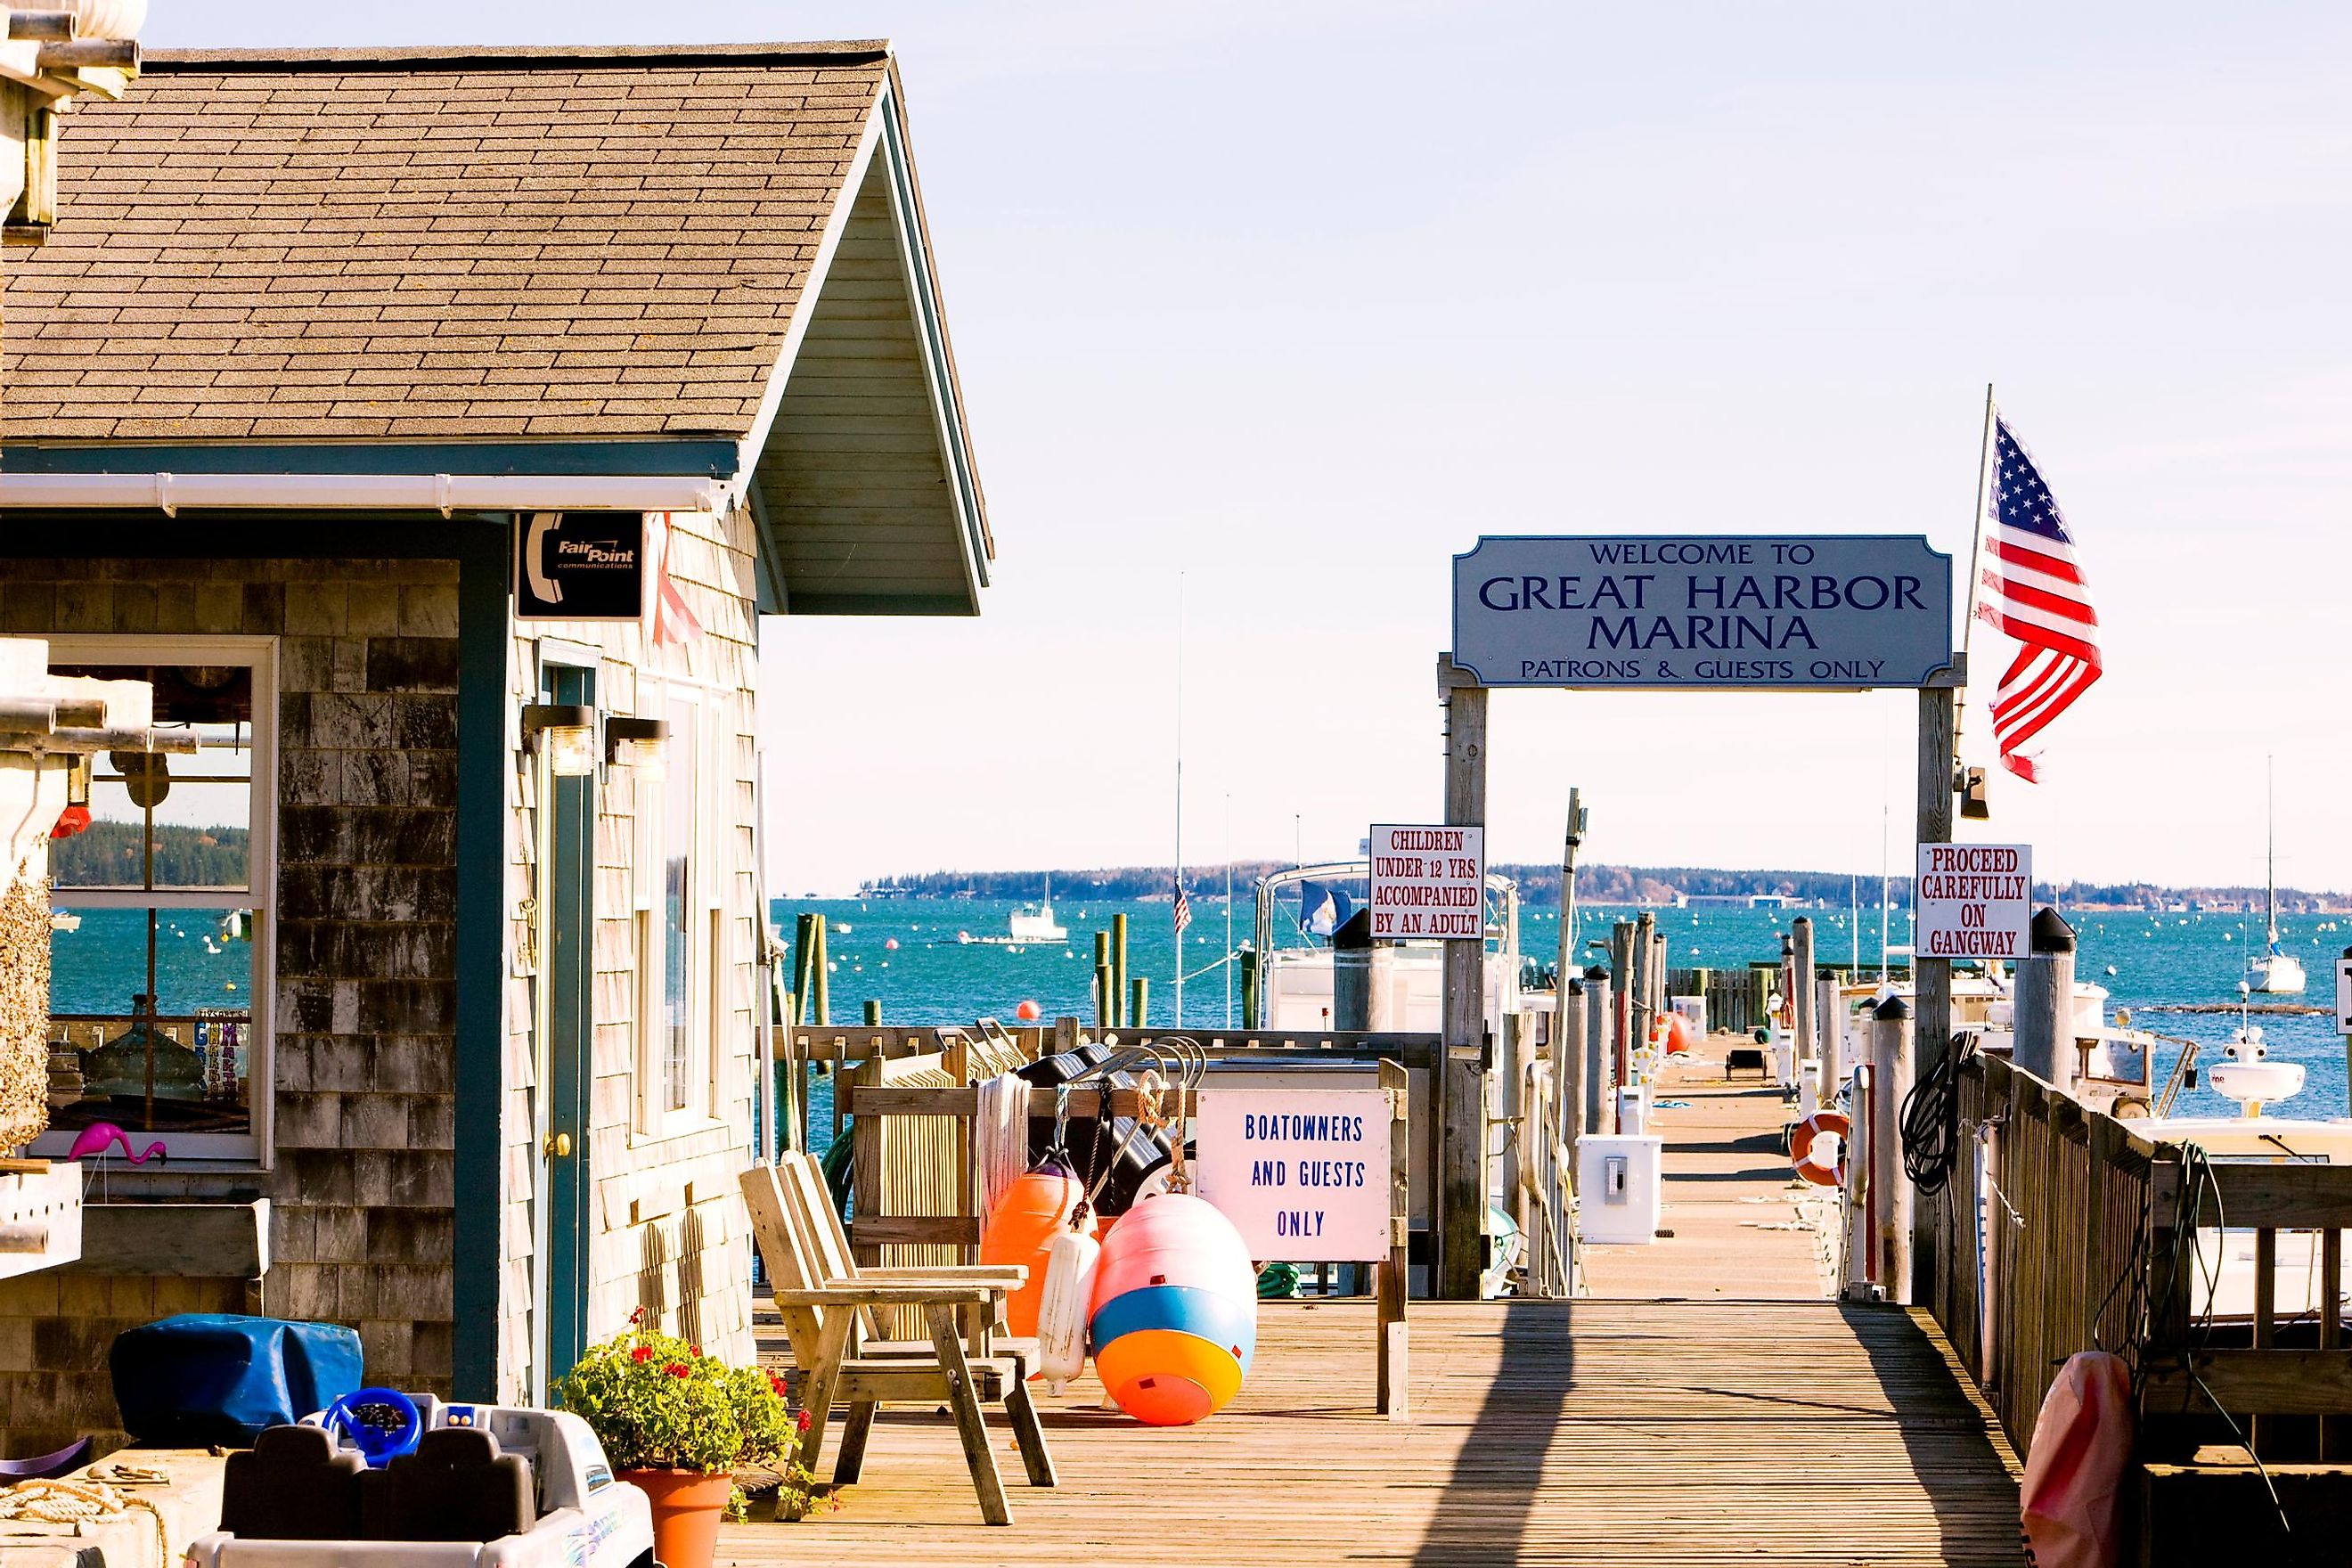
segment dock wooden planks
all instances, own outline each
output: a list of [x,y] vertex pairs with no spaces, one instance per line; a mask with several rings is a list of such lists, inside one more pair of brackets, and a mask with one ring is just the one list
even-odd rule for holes
[[[1740,1278],[1784,1291],[1811,1272],[1811,1237],[1743,1226],[1727,1214],[1681,1246],[1630,1250],[1609,1268],[1612,1300],[1412,1304],[1411,1424],[1390,1424],[1374,1414],[1373,1310],[1369,1302],[1264,1304],[1255,1370],[1234,1405],[1197,1427],[1157,1431],[1093,1408],[1100,1392],[1091,1377],[1041,1403],[1063,1484],[1050,1491],[1008,1483],[1012,1527],[982,1524],[952,1427],[932,1412],[891,1411],[876,1423],[864,1477],[838,1510],[798,1524],[730,1526],[719,1559],[734,1564],[1004,1564],[1013,1568],[1090,1565],[1540,1563],[1566,1568],[1732,1564],[2014,1567],[2021,1563],[2014,1459],[1988,1433],[1986,1408],[1960,1385],[1927,1316],[1897,1308],[1736,1297]],[[1707,1200],[1772,1186],[1760,1137],[1780,1116],[1777,1097],[1738,1093],[1696,1103],[1668,1140],[1687,1139]],[[1675,1294],[1702,1247],[1734,1293],[1695,1300],[1643,1300]],[[990,1426],[1008,1479],[1020,1475],[1009,1429]],[[1675,1097],[1692,1099],[1706,1071],[1694,1068]]]

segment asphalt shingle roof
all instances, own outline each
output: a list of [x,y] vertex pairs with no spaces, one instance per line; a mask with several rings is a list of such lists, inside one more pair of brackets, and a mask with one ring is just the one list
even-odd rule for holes
[[424,439],[478,437],[741,436],[748,431],[866,124],[891,68],[887,45],[866,42],[682,50],[362,51],[154,54],[125,100],[78,108],[60,143],[60,219],[45,247],[8,258],[0,338],[0,439]]

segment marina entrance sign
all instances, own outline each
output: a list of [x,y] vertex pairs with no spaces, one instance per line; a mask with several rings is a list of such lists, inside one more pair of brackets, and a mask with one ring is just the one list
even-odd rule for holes
[[1951,664],[1952,561],[1920,536],[1856,535],[1783,536],[1484,536],[1471,552],[1454,557],[1453,661],[1486,687],[1860,689],[1922,686]]
[[2031,846],[1923,843],[1917,846],[1914,918],[1914,955],[1924,958],[2018,960],[2027,954],[2032,913]]

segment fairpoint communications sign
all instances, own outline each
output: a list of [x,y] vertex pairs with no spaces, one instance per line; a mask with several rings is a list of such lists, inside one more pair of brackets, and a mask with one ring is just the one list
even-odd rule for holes
[[1749,689],[1918,687],[1951,663],[1952,563],[1920,536],[1683,536],[1486,537],[1454,560],[1453,662],[1487,687]]

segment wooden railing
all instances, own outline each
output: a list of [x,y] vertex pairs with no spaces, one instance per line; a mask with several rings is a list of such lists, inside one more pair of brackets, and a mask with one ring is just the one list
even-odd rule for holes
[[[2144,1562],[2175,1561],[2184,1525],[2215,1510],[2203,1503],[2166,1505],[2167,1486],[2204,1484],[2179,1496],[2211,1499],[2249,1449],[2266,1465],[2295,1472],[2280,1495],[2301,1537],[2338,1526],[2338,1500],[2352,1498],[2352,1470],[2327,1470],[2314,1486],[2314,1459],[2327,1468],[2352,1455],[2352,1352],[2345,1345],[2341,1309],[2343,1227],[2352,1226],[2352,1164],[2316,1163],[2279,1138],[2276,1155],[2208,1160],[2195,1146],[2149,1138],[2001,1060],[1979,1058],[1960,1069],[1958,1083],[1959,1142],[1953,1177],[1934,1203],[1936,1252],[1927,1304],[2021,1455],[2030,1448],[2043,1396],[2068,1355],[2093,1348],[2123,1353],[2137,1369]],[[2240,1527],[2277,1529],[2277,1513],[2266,1499]],[[2252,1253],[2251,1278],[2231,1259]],[[2282,1287],[2295,1293],[2283,1311]]]

